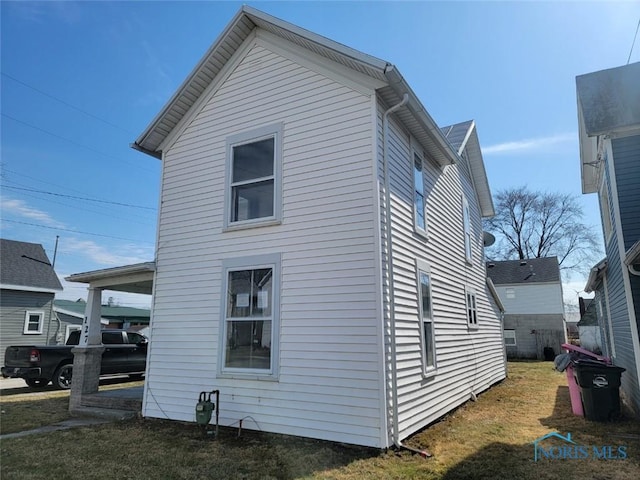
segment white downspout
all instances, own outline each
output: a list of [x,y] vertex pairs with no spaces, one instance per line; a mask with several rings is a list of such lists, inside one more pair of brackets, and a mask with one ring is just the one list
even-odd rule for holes
[[393,270],[393,248],[392,244],[390,179],[388,161],[389,115],[406,105],[409,100],[409,95],[405,92],[401,101],[395,105],[386,110],[383,115],[383,170],[385,194],[385,219],[387,234],[386,250],[387,256],[387,265],[389,313],[391,354],[392,392],[391,390],[392,402],[392,410],[393,442],[396,447],[407,449],[424,457],[431,456],[427,452],[412,448],[402,444],[399,437],[400,433],[399,429],[398,410],[397,383],[396,346],[395,317],[395,306],[393,282],[394,275]]

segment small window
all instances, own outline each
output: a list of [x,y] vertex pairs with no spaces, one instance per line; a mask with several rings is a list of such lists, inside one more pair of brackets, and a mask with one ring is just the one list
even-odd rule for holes
[[279,177],[281,158],[282,124],[266,127],[253,131],[227,138],[228,162],[228,173],[226,195],[226,206],[225,227],[244,226],[248,227],[266,223],[271,224],[280,220],[281,200],[281,193]]
[[102,332],[102,343],[106,345],[117,344],[123,344],[123,337],[122,332]]
[[422,234],[426,234],[426,207],[424,189],[424,183],[423,160],[418,154],[414,152],[414,222],[415,231]]
[[418,292],[419,300],[419,317],[421,325],[421,332],[423,366],[425,374],[435,371],[436,367],[435,337],[432,298],[430,270],[424,262],[417,260],[417,267]]
[[467,289],[466,294],[466,302],[467,320],[469,327],[477,328],[478,324],[476,302],[476,293]]
[[516,295],[515,288],[513,288],[509,287],[505,289],[506,298],[511,299],[515,299],[516,297]]
[[25,315],[23,334],[42,334],[43,330],[44,316],[44,311],[27,311]]
[[606,183],[604,181],[600,191],[600,205],[603,227],[605,242],[608,242],[612,234],[612,227],[611,214],[608,191]]
[[470,263],[472,262],[472,244],[471,225],[470,210],[469,205],[467,200],[463,196],[463,225],[464,235],[465,257],[467,262]]
[[515,330],[508,330],[504,329],[504,335],[505,345],[508,346],[516,346],[516,339]]
[[278,284],[279,255],[269,255],[243,261],[238,259],[231,260],[225,271],[225,295],[226,301],[223,307],[223,342],[220,361],[222,374],[245,374],[275,376],[277,372],[278,313],[279,309]]

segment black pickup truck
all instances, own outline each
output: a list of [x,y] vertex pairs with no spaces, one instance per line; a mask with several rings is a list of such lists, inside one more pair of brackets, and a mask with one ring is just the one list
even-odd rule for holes
[[[5,352],[4,365],[1,370],[2,377],[23,378],[29,387],[44,387],[52,381],[54,386],[63,389],[69,389],[71,385],[73,360],[72,348],[79,343],[80,331],[74,331],[70,335],[65,345],[55,346],[8,346]],[[120,330],[104,329],[102,333],[102,343],[105,348],[101,362],[101,374],[128,374],[132,377],[140,377],[144,374],[146,366],[147,344],[147,338],[137,333]]]

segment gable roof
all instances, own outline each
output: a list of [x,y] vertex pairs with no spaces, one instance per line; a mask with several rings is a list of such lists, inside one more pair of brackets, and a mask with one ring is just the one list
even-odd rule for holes
[[0,285],[2,289],[20,290],[53,293],[64,290],[41,244],[30,243],[5,239],[0,239]]
[[441,128],[441,130],[458,155],[461,156],[466,147],[468,161],[478,198],[482,215],[484,217],[493,217],[495,213],[493,202],[489,186],[477,132],[475,121],[472,120]]
[[535,258],[523,260],[493,261],[487,262],[487,276],[492,279],[493,283],[497,285],[512,284],[525,284],[539,283],[560,282],[560,272],[557,257],[546,257],[544,258]]
[[601,135],[627,131],[640,127],[640,61],[636,63],[577,76],[576,81],[582,185],[583,193],[592,193],[598,190],[599,168],[598,148],[596,137]]

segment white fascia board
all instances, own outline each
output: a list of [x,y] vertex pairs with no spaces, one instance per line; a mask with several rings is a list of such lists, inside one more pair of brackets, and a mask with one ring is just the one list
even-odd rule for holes
[[153,119],[139,137],[135,140],[135,145],[142,145],[146,139],[152,132],[163,117],[167,114],[174,104],[182,95],[189,86],[192,80],[208,61],[210,57],[219,47],[223,42],[226,36],[235,28],[241,17],[245,15],[243,7],[241,8],[214,42],[201,58],[173,95]]
[[246,54],[255,44],[255,36],[256,28],[252,33],[245,39],[243,43],[233,54],[218,73],[213,80],[157,148],[162,152],[165,152],[169,150],[206,104],[213,96],[236,68]]
[[640,241],[638,241],[626,252],[624,262],[627,266],[632,265],[636,263],[640,260]]
[[244,4],[240,13],[245,13],[251,21],[257,24],[256,19],[261,21],[266,22],[304,38],[325,48],[332,50],[341,55],[352,59],[358,62],[383,71],[389,63],[386,61],[359,51],[307,30],[295,25],[277,18]]
[[0,284],[0,289],[3,289],[17,291],[33,292],[46,293],[54,293],[63,291],[62,287],[58,289],[53,289],[41,287],[26,286],[9,284]]
[[594,292],[596,289],[600,279],[607,268],[607,263],[606,258],[599,262],[590,270],[589,274],[584,291],[588,293]]
[[130,275],[141,274],[153,274],[155,271],[155,262],[146,262],[144,263],[136,264],[117,267],[81,273],[71,275],[65,278],[66,281],[81,283],[91,283],[95,281]]

